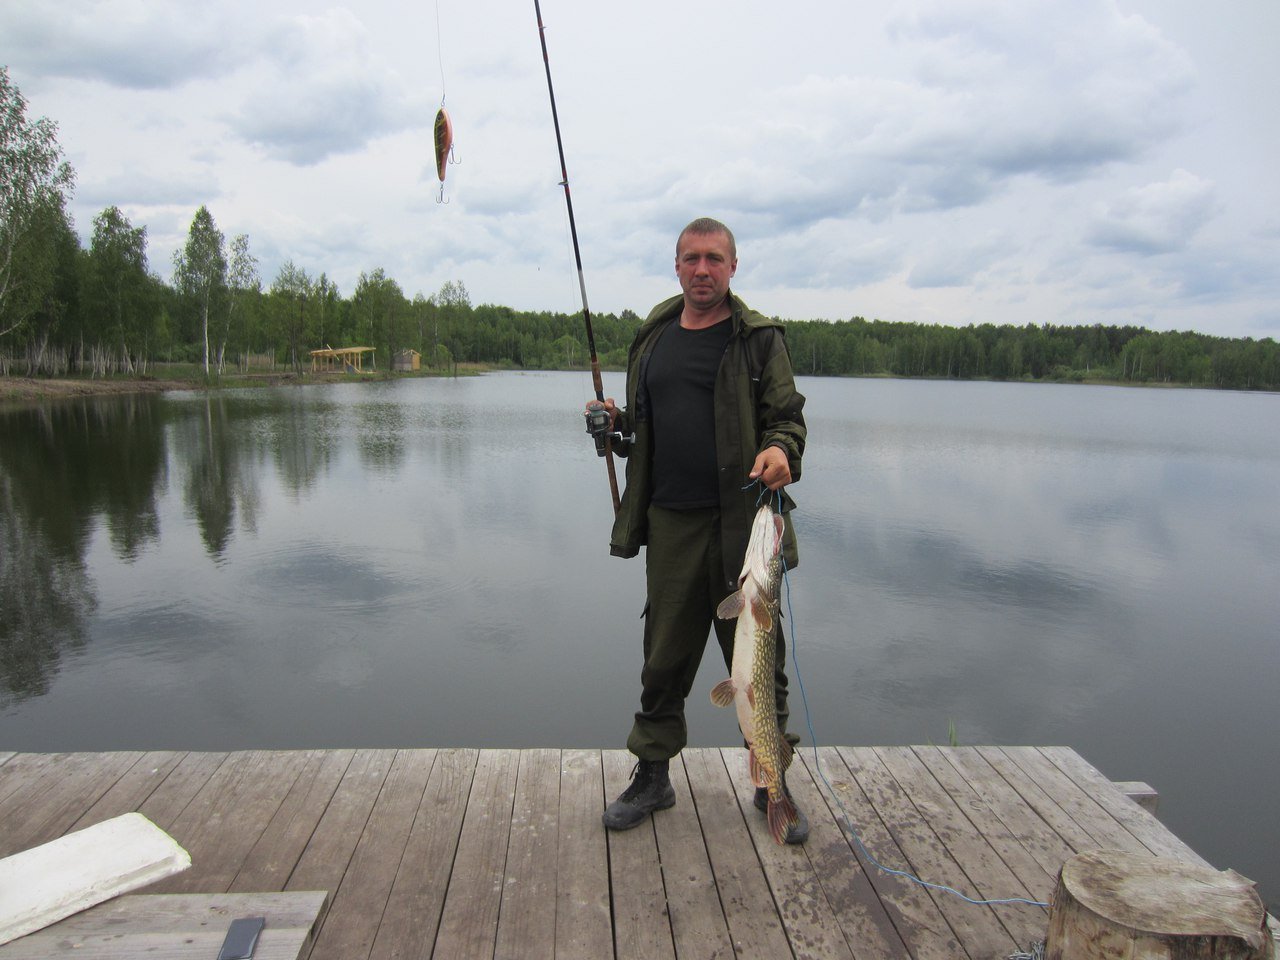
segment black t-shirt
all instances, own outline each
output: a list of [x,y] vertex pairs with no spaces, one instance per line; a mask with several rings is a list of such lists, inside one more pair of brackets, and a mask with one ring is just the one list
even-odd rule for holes
[[644,386],[648,394],[654,441],[652,503],[671,509],[691,509],[719,505],[719,490],[715,435],[714,390],[718,370],[732,330],[729,318],[710,327],[690,331],[674,320],[660,335],[648,359]]

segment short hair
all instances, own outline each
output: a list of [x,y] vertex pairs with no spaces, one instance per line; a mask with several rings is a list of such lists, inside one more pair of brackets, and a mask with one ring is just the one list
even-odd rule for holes
[[731,230],[724,223],[709,217],[700,217],[690,222],[681,232],[677,240],[676,249],[676,256],[679,257],[680,243],[687,234],[707,235],[716,234],[723,234],[728,238],[731,259],[737,259],[735,238]]

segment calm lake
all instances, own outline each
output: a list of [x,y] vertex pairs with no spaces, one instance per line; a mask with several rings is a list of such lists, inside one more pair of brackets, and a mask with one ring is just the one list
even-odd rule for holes
[[[578,411],[592,395],[588,374],[498,373],[490,376],[62,401],[0,412],[0,749],[31,751],[379,746],[622,747],[638,697],[643,561],[609,558],[610,492]],[[793,487],[802,564],[788,579],[796,654],[817,741],[826,744],[946,743],[951,722],[961,744],[1069,744],[1114,780],[1144,780],[1161,792],[1160,818],[1212,862],[1258,880],[1269,903],[1280,901],[1280,832],[1274,818],[1280,762],[1280,396],[1221,392],[1044,385],[801,378],[810,433],[802,481]],[[712,708],[706,694],[724,672],[715,652],[705,658],[688,716],[694,745],[737,743],[732,712]],[[811,742],[794,678],[793,727]],[[605,375],[607,393],[622,395],[621,376]]]

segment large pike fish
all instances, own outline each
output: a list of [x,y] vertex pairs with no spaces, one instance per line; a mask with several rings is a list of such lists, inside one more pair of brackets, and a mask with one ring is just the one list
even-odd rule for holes
[[722,619],[737,618],[730,677],[713,687],[710,700],[718,706],[735,705],[740,729],[749,747],[752,783],[768,790],[767,818],[770,834],[777,843],[784,844],[789,828],[798,822],[796,808],[784,792],[783,775],[791,760],[792,748],[782,735],[777,722],[774,682],[776,656],[775,625],[779,612],[779,590],[782,573],[781,547],[784,527],[783,517],[766,504],[757,511],[751,530],[737,589],[718,606],[717,616]]

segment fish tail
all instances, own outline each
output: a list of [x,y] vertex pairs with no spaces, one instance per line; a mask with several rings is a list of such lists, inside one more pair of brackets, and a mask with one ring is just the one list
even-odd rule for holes
[[798,824],[799,818],[797,809],[791,799],[784,793],[777,799],[770,797],[767,808],[767,818],[770,835],[777,844],[784,845],[790,829]]

